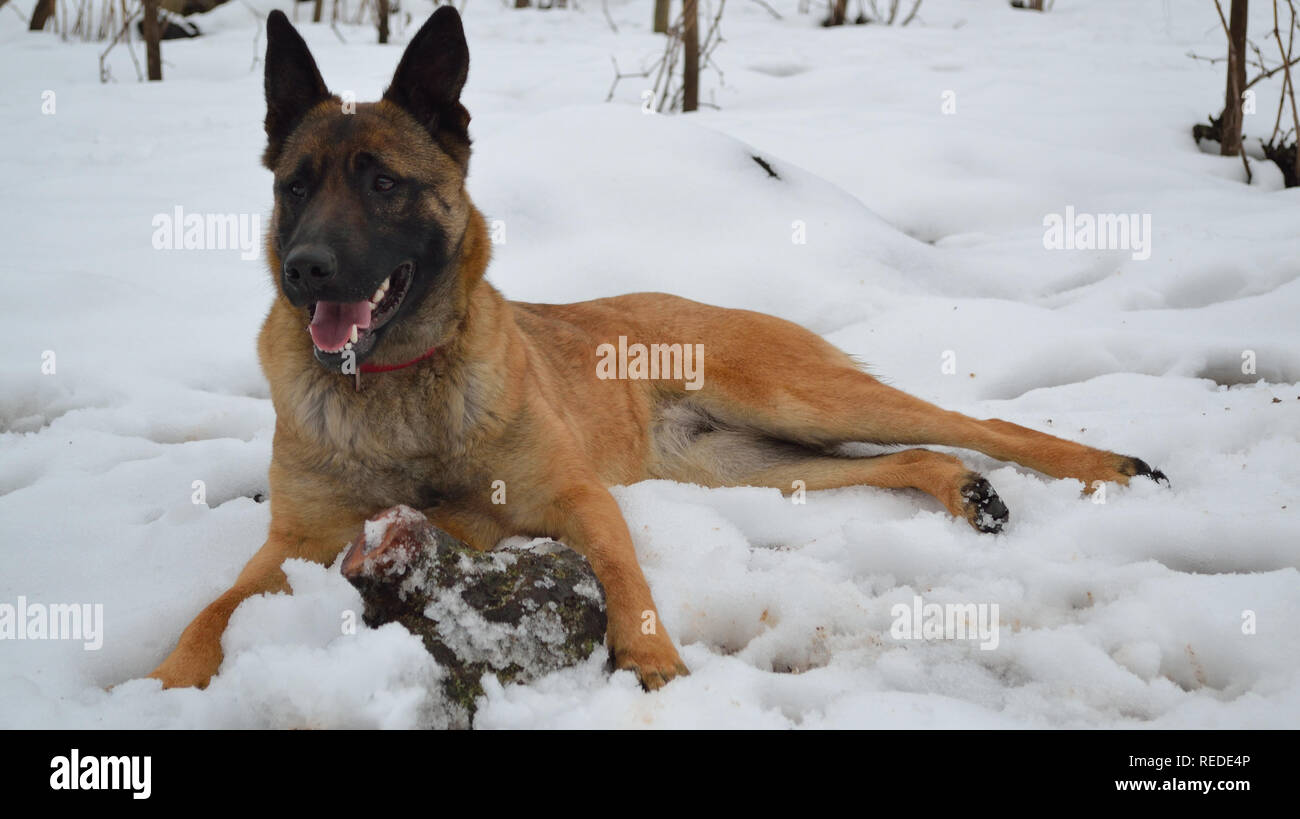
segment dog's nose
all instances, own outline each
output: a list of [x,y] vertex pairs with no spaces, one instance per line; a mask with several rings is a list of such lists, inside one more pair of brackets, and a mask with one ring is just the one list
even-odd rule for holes
[[286,256],[283,265],[283,279],[285,288],[291,295],[308,296],[314,293],[318,288],[331,282],[338,270],[336,255],[325,245],[309,244],[296,247]]

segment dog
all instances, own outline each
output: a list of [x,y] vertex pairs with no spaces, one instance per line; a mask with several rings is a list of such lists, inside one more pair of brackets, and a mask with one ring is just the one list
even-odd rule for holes
[[[328,91],[308,47],[281,11],[267,18],[265,164],[274,174],[274,211],[265,249],[277,293],[257,340],[276,415],[269,479],[271,520],[267,539],[226,592],[200,612],[152,675],[166,686],[205,686],[222,663],[220,638],[234,609],[252,594],[289,591],[280,565],[290,557],[330,564],[372,514],[401,503],[423,510],[435,525],[482,551],[513,535],[555,538],[585,556],[605,589],[608,614],[607,641],[614,668],[632,670],[648,691],[688,672],[660,618],[624,520],[608,487],[657,478],[703,485],[822,489],[858,485],[922,490],[981,532],[999,532],[1010,513],[988,482],[951,455],[914,447],[863,458],[844,455],[843,444],[932,445],[975,450],[1059,478],[1126,483],[1135,476],[1165,479],[1140,459],[1099,450],[1000,420],[979,420],[940,408],[879,382],[824,339],[793,323],[761,313],[710,306],[665,294],[643,293],[565,305],[510,302],[484,279],[491,248],[485,220],[466,192],[470,116],[459,99],[468,74],[468,49],[458,12],[443,5],[410,41],[380,102],[345,106]],[[651,351],[701,350],[708,367],[693,379],[667,357],[659,378],[611,377],[598,358],[626,340],[668,342]],[[492,502],[503,487],[509,502]]]

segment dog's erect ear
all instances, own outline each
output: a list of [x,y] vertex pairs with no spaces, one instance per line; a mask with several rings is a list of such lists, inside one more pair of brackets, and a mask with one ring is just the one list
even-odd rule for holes
[[470,115],[458,101],[468,74],[469,53],[460,16],[452,6],[439,7],[412,39],[400,61],[391,84],[384,94],[384,99],[401,106],[426,128],[437,140],[443,132],[458,137],[468,146],[467,128]]
[[265,92],[267,107],[265,122],[268,144],[263,157],[264,166],[273,169],[285,141],[308,111],[331,96],[327,89],[316,64],[305,42],[282,11],[275,10],[267,18],[267,47],[265,63]]

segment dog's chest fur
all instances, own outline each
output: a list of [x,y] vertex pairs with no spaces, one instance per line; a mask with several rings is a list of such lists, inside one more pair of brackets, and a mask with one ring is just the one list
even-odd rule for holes
[[274,396],[279,423],[277,434],[293,435],[297,445],[283,448],[299,461],[293,468],[307,471],[362,508],[383,508],[400,503],[427,509],[481,481],[469,456],[477,441],[485,412],[474,382],[425,369],[362,376],[362,391],[356,391],[352,378],[307,368]]

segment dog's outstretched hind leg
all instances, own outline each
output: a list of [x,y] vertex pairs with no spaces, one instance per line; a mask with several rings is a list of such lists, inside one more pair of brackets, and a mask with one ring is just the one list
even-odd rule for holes
[[936,498],[953,516],[965,519],[977,532],[998,533],[1009,518],[1009,511],[986,479],[971,470],[956,457],[923,449],[910,449],[905,451],[869,457],[812,456],[771,466],[741,479],[742,484],[777,488],[789,495],[802,481],[802,488],[812,490],[861,485],[895,489],[904,488],[918,489]]

